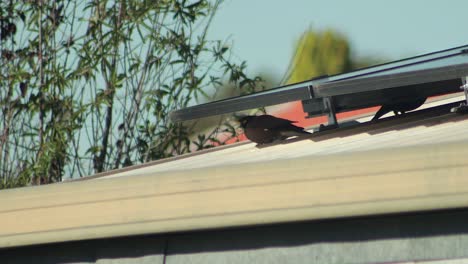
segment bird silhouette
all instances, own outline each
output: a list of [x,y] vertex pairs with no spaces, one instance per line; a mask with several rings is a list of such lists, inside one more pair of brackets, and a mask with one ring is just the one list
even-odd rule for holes
[[372,120],[373,121],[378,119],[384,115],[392,111],[393,111],[395,115],[400,115],[405,113],[405,112],[413,110],[421,106],[426,101],[426,97],[418,97],[416,98],[412,98],[404,100],[400,100],[395,102],[387,103],[381,106],[381,107],[376,113]]
[[260,115],[258,116],[244,116],[238,117],[238,121],[243,129],[245,134],[248,139],[259,144],[263,144],[270,143],[275,141],[282,140],[295,136],[303,136],[311,133],[304,131],[304,128],[292,124],[296,121],[292,121],[287,119],[278,118],[270,115]]

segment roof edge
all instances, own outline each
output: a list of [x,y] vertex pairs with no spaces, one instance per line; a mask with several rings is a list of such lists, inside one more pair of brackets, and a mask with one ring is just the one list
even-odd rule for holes
[[464,207],[468,207],[468,178],[464,176],[468,170],[468,142],[456,142],[448,144],[430,145],[324,156],[309,156],[300,158],[184,171],[113,178],[100,181],[85,181],[0,191],[0,247],[7,247],[122,236],[174,232],[320,219]]

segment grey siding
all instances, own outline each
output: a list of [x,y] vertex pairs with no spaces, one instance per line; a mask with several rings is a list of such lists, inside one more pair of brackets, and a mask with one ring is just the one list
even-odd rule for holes
[[97,263],[101,264],[166,263],[172,264],[185,263],[327,263],[383,263],[416,260],[455,259],[468,257],[468,210],[453,210],[440,212],[346,219],[303,222],[266,226],[220,230],[203,231],[187,233],[105,239],[6,249],[0,251],[2,263]]

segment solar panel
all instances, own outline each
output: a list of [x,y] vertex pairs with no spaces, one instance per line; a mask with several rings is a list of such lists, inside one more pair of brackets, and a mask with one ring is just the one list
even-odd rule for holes
[[440,51],[357,70],[351,72],[318,78],[294,84],[287,85],[264,91],[193,106],[171,112],[170,116],[173,121],[182,121],[229,113],[272,105],[301,100],[303,104],[303,109],[309,116],[324,115],[329,115],[329,123],[333,123],[335,113],[384,104],[397,98],[412,97],[425,97],[448,93],[459,92],[463,77],[468,76],[468,45]]

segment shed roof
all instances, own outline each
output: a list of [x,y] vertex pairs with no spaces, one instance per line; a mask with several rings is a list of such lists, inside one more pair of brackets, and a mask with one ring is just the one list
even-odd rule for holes
[[377,122],[367,122],[371,117],[360,118],[361,124],[314,134],[308,138],[294,139],[284,143],[257,148],[254,143],[244,142],[179,157],[132,167],[83,180],[51,185],[0,191],[0,247],[6,247],[85,239],[254,225],[330,218],[464,207],[468,206],[468,140],[468,121],[466,116],[449,113],[450,103],[463,99],[459,96],[442,98],[426,104],[425,109],[399,117],[390,117]]
[[468,127],[468,122],[460,122],[465,118],[454,114],[441,116],[440,114],[449,112],[450,107],[445,105],[459,102],[465,98],[460,93],[432,99],[418,110],[425,110],[409,114],[403,118],[392,118],[393,114],[387,114],[388,119],[377,122],[369,122],[374,113],[367,113],[356,119],[348,119],[348,126],[345,121],[344,128],[320,133],[315,133],[308,137],[288,140],[281,143],[259,146],[251,142],[241,142],[236,144],[197,153],[189,154],[174,158],[147,164],[141,167],[114,173],[107,177],[116,177],[194,169],[253,163],[298,158],[308,156],[320,156],[343,153],[343,154],[371,150],[449,142],[467,140],[468,134],[464,132]]

